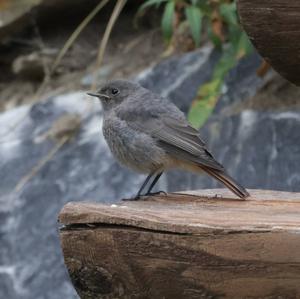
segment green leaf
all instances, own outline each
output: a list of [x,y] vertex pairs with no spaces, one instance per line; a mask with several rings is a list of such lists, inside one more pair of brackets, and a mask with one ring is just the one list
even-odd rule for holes
[[214,70],[213,74],[213,78],[218,78],[222,80],[228,72],[231,69],[235,66],[237,61],[236,56],[236,52],[232,45],[228,45],[228,47],[224,48],[223,51],[222,55],[215,67]]
[[204,0],[195,1],[191,0],[192,6],[190,5],[186,10],[186,17],[191,29],[197,26],[190,21],[191,17],[191,13],[187,11],[196,5],[202,14],[202,19],[206,17],[209,19],[206,29],[209,37],[222,52],[221,57],[215,66],[210,81],[199,87],[197,95],[191,106],[188,114],[188,118],[192,125],[199,128],[204,124],[211,114],[217,102],[221,95],[222,89],[226,76],[230,70],[236,66],[240,58],[250,54],[253,50],[253,47],[246,34],[239,26],[235,2],[230,3],[223,1],[219,1],[219,12],[225,25],[226,31],[225,39],[229,43],[225,43],[212,31],[212,10],[206,8]]
[[199,128],[204,124],[211,114],[216,104],[220,94],[220,90],[222,83],[221,79],[215,78],[215,79],[201,86],[198,92],[197,98],[192,105],[188,115],[188,119],[193,126]]
[[253,47],[246,33],[244,31],[242,32],[241,33],[240,38],[238,46],[238,50],[237,55],[238,58],[251,54],[253,51]]
[[225,77],[228,73],[237,63],[239,58],[238,55],[238,49],[233,44],[229,44],[228,46],[223,48],[223,52],[221,57],[215,67],[213,72],[211,81],[203,85],[199,88],[197,96],[192,105],[188,114],[188,118],[192,125],[199,128],[204,124],[211,114],[221,94],[221,89],[223,85]]
[[229,43],[235,47],[235,48],[238,47],[240,39],[241,33],[241,28],[238,26],[236,26],[228,25],[228,39]]
[[214,45],[215,47],[216,48],[220,50],[222,49],[222,40],[214,33],[212,29],[212,24],[210,20],[207,24],[207,33],[210,40]]
[[201,38],[202,20],[202,13],[198,7],[194,6],[187,6],[185,10],[187,20],[188,20],[189,25],[193,39],[197,47],[198,46],[199,46]]
[[208,118],[211,113],[211,109],[206,106],[202,101],[198,101],[193,107],[190,111],[188,115],[188,119],[192,126],[196,128],[201,128],[204,124]]
[[171,38],[173,31],[173,20],[175,9],[175,2],[173,1],[169,1],[166,5],[164,11],[161,24],[164,37],[168,40]]
[[139,7],[138,12],[139,12],[150,6],[151,6],[155,5],[157,9],[158,6],[159,7],[160,4],[169,0],[148,0]]
[[253,47],[248,37],[244,31],[238,30],[240,31],[236,30],[235,31],[230,33],[229,40],[230,44],[229,45],[234,52],[235,54],[235,58],[238,59],[250,54],[253,52]]
[[226,23],[233,25],[238,26],[238,21],[237,14],[236,3],[234,2],[230,3],[225,3],[220,5],[219,10],[221,16],[222,16]]

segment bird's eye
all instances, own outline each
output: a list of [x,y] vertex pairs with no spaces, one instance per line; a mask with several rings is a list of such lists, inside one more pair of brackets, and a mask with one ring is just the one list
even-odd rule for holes
[[112,88],[111,91],[112,95],[115,95],[119,93],[119,90],[116,88]]

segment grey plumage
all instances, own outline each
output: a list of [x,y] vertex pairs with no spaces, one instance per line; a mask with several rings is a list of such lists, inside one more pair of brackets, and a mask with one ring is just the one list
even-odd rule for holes
[[153,175],[156,174],[158,178],[163,171],[172,168],[180,168],[196,172],[204,171],[221,182],[237,195],[243,199],[249,195],[247,191],[230,177],[225,171],[224,167],[216,161],[206,148],[205,144],[201,139],[198,131],[189,124],[184,115],[174,104],[135,83],[123,80],[114,80],[100,87],[97,93],[89,95],[99,97],[103,105],[104,113],[103,134],[113,154],[119,162],[137,171]]

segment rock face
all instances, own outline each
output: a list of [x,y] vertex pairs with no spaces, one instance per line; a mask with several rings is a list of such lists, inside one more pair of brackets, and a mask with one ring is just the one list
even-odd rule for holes
[[30,10],[34,8],[36,6],[41,2],[41,0],[29,1],[25,1],[12,0],[8,1],[2,1],[5,3],[1,3],[0,20],[1,18],[0,27],[0,37],[5,34],[5,30],[12,26],[23,17],[30,12]]
[[163,96],[171,99],[182,111],[187,112],[189,108],[191,100],[196,96],[199,85],[199,82],[203,83],[209,80],[211,74],[214,66],[219,56],[218,52],[212,51],[211,47],[205,47],[197,51],[178,57],[171,58],[140,74],[136,79],[141,85]]
[[300,162],[300,150],[298,141],[300,137],[300,110],[293,112],[281,111],[283,112],[259,112],[250,110],[246,110],[237,115],[224,119],[220,122],[217,117],[212,118],[205,129],[206,136],[209,143],[214,152],[235,177],[237,177],[241,183],[250,188],[272,189],[277,190],[300,191],[300,176],[299,172]]
[[[84,93],[77,92],[51,98],[41,103],[31,106],[25,106],[6,112],[0,116],[0,168],[0,223],[1,239],[0,262],[0,298],[19,299],[43,298],[60,299],[78,298],[70,282],[64,266],[58,238],[57,214],[67,201],[89,200],[113,203],[123,197],[128,197],[135,193],[142,182],[144,177],[121,167],[113,159],[100,132],[102,113],[100,105],[91,101]],[[256,76],[255,71],[259,63],[259,58],[255,55],[243,61],[228,77],[223,95],[217,106],[215,112],[202,130],[203,136],[216,158],[225,165],[229,172],[248,188],[268,188],[295,191],[300,191],[300,177],[298,173],[300,162],[300,108],[294,108],[290,112],[289,107],[275,110],[251,109],[247,99],[255,95],[264,82]],[[216,53],[212,53],[210,47],[203,50],[170,59],[140,75],[137,79],[143,85],[157,92],[171,97],[185,112],[196,93],[197,87],[208,79],[216,59]],[[211,187],[217,185],[212,179],[178,171],[171,171],[160,180],[158,189],[172,191]],[[81,123],[79,132],[64,144],[58,145],[68,132],[63,130],[59,140],[53,138],[53,125],[66,114],[75,116]],[[45,161],[40,170],[35,171],[35,167]]]

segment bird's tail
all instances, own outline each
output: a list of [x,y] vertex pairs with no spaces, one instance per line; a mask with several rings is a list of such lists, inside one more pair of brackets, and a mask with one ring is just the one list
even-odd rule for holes
[[222,183],[228,188],[235,194],[239,197],[243,199],[249,196],[249,194],[245,188],[240,185],[232,178],[227,174],[224,171],[211,168],[203,166],[201,166],[202,169],[210,175]]

